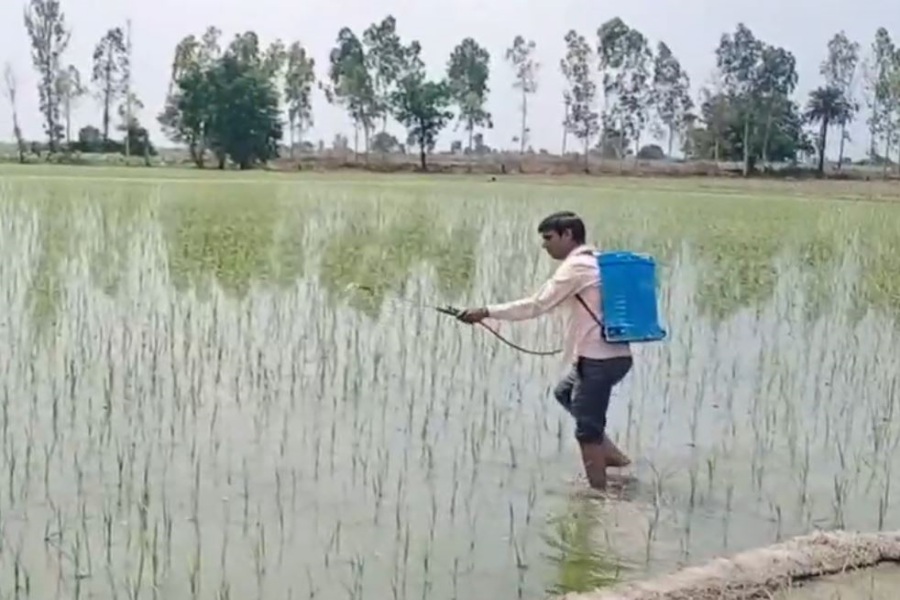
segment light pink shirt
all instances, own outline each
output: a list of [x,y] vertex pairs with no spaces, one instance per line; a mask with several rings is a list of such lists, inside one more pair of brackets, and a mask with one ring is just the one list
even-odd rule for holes
[[578,357],[601,359],[632,355],[630,345],[626,343],[609,344],[605,341],[597,322],[578,301],[574,294],[579,294],[598,319],[602,321],[603,317],[600,302],[599,280],[600,276],[596,258],[587,244],[574,249],[562,262],[552,277],[532,296],[506,303],[487,306],[489,317],[500,320],[513,321],[533,319],[561,306],[568,310],[567,324],[562,357],[568,362],[575,362]]

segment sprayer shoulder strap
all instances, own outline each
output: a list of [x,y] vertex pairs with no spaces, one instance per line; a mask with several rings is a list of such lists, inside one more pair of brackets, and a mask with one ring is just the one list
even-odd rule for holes
[[[594,320],[602,329],[604,326],[602,322],[592,310],[581,296],[580,293],[576,293],[575,297],[578,301],[591,316]],[[578,254],[593,254],[593,250],[587,249]]]
[[604,327],[602,322],[590,308],[578,292],[575,297],[579,302],[591,316],[598,325],[602,328]]

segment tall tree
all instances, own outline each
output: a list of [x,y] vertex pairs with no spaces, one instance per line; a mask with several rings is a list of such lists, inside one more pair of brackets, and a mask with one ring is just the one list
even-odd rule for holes
[[593,65],[593,53],[584,36],[571,29],[564,37],[567,48],[566,56],[560,62],[560,67],[568,85],[565,93],[569,99],[569,110],[565,126],[583,144],[585,171],[589,169],[589,150],[591,141],[599,131],[599,115],[595,108],[597,86],[592,77]]
[[798,78],[795,59],[792,53],[782,48],[764,44],[754,94],[759,112],[760,122],[763,128],[763,137],[761,159],[765,165],[769,162],[768,148],[774,125],[779,115],[785,110],[787,105],[792,103],[790,98],[796,86]]
[[648,40],[642,33],[630,27],[625,40],[625,53],[624,76],[620,83],[620,94],[619,99],[622,104],[621,113],[623,117],[621,130],[625,137],[634,139],[636,157],[641,146],[642,136],[647,127],[653,102],[652,73],[654,59]]
[[58,93],[58,77],[61,70],[62,57],[69,44],[71,32],[67,28],[64,15],[59,0],[30,0],[24,12],[24,22],[31,44],[31,55],[33,64],[40,76],[38,85],[40,109],[44,119],[44,129],[48,139],[49,152],[56,152],[62,135],[62,127],[60,121],[60,97]]
[[682,128],[686,117],[693,108],[693,101],[690,95],[690,81],[688,75],[682,68],[679,61],[664,42],[659,42],[654,63],[653,88],[653,98],[656,112],[668,135],[668,156],[672,154],[673,142],[676,132]]
[[710,78],[709,85],[701,89],[700,96],[701,109],[699,119],[703,126],[702,131],[694,130],[694,135],[690,142],[692,156],[698,156],[698,150],[695,146],[697,142],[697,135],[704,135],[708,137],[708,144],[712,151],[708,157],[718,163],[722,154],[722,147],[725,142],[725,134],[729,121],[733,117],[728,113],[734,108],[725,94],[721,74],[716,69]]
[[873,159],[878,156],[877,145],[881,141],[883,150],[881,156],[886,168],[894,142],[894,134],[898,125],[898,111],[900,111],[900,90],[897,83],[900,76],[900,52],[895,46],[887,30],[882,27],[877,30],[866,69],[867,96],[871,112],[868,121],[871,137],[871,148],[870,153]]
[[[140,126],[134,116],[134,111],[143,108],[143,104],[136,106],[134,102],[140,103],[131,87],[132,64],[131,59],[132,48],[131,43],[131,18],[125,23],[125,51],[122,58],[122,94],[125,100],[118,110],[124,124],[125,142],[125,158],[131,157],[132,132]],[[144,157],[146,161],[149,157],[145,150]],[[149,145],[144,143],[145,148]]]
[[652,82],[654,61],[648,41],[643,34],[627,25],[620,18],[616,17],[602,24],[597,32],[597,50],[605,103],[603,114],[603,128],[616,136],[619,142],[619,156],[624,155],[624,145],[628,139],[635,141],[635,155],[639,149],[642,133],[647,127],[654,98]]
[[135,107],[134,102],[136,97],[132,90],[132,48],[131,21],[129,18],[126,23],[125,42],[125,52],[123,53],[122,68],[122,90],[124,98],[124,102],[120,109],[120,116],[124,125],[123,130],[125,134],[124,143],[124,153],[127,158],[131,156],[132,137],[131,133],[134,128],[139,127],[133,117],[133,111],[141,109]]
[[844,91],[837,87],[824,86],[813,90],[810,94],[805,117],[810,123],[820,123],[820,129],[817,141],[818,161],[818,171],[820,176],[824,174],[827,134],[829,126],[833,123],[839,123],[846,120],[852,110],[844,95]]
[[13,127],[13,132],[17,145],[18,154],[20,163],[24,164],[26,148],[25,143],[18,120],[17,103],[17,82],[14,72],[10,63],[6,63],[4,70],[4,79],[6,95],[10,103]]
[[278,53],[270,50],[263,54],[260,49],[255,32],[247,32],[235,37],[220,59],[216,61],[206,75],[209,81],[212,94],[211,134],[212,146],[219,156],[220,168],[224,166],[224,156],[228,156],[243,170],[278,156],[278,144],[283,135],[278,89],[275,80],[279,64]]
[[71,119],[73,106],[87,91],[86,87],[82,84],[80,73],[74,65],[70,65],[60,73],[57,80],[57,92],[60,98],[65,121],[65,138],[67,145],[72,144],[71,131]]
[[396,19],[392,15],[388,15],[381,22],[371,24],[363,33],[363,41],[366,68],[372,83],[372,107],[373,119],[381,119],[382,133],[386,130],[390,107],[390,96],[395,89],[398,81],[404,74],[403,70],[408,63],[408,52],[417,52],[417,41],[410,50],[404,46],[397,31]]
[[134,92],[131,92],[129,98],[123,98],[117,109],[117,114],[119,118],[119,125],[116,127],[121,131],[126,132],[133,128],[140,127],[140,120],[138,116],[139,112],[144,108],[144,104]]
[[257,35],[251,31],[235,36],[223,53],[220,49],[218,29],[209,28],[200,42],[191,35],[178,44],[173,65],[173,81],[165,110],[159,119],[167,135],[172,139],[187,142],[196,163],[202,168],[205,149],[211,149],[219,160],[219,168],[224,168],[227,157],[243,170],[277,156],[277,145],[283,134],[280,116],[280,100],[276,81],[282,65],[282,46],[278,40],[265,50],[261,48]]
[[366,152],[368,152],[369,137],[375,120],[378,116],[378,105],[375,95],[374,84],[367,66],[364,46],[356,35],[351,29],[344,27],[339,31],[336,46],[331,50],[329,71],[330,87],[323,88],[329,103],[336,103],[345,107],[354,123],[355,133],[355,150],[358,154],[358,138],[359,128],[363,129]]
[[420,153],[420,164],[423,171],[427,171],[427,154],[433,150],[439,133],[454,117],[453,112],[448,109],[452,102],[452,94],[450,86],[446,81],[431,81],[426,78],[424,65],[417,53],[408,56],[408,62],[405,71],[390,99],[393,113],[396,119],[406,127],[410,142],[418,145]]
[[758,98],[758,91],[763,50],[763,43],[759,41],[745,24],[739,23],[734,34],[722,34],[716,53],[717,67],[722,74],[725,93],[732,98],[731,106],[740,113],[742,124],[743,172],[746,177],[751,169],[751,135],[756,125]]
[[[764,138],[762,128],[754,129],[754,135],[745,136],[745,101],[725,92],[717,93],[709,92],[700,107],[699,123],[690,130],[691,138],[686,145],[690,152],[689,157],[696,159],[712,159],[718,151],[720,160],[741,162],[749,155],[751,166],[762,154]],[[799,155],[814,152],[814,148],[805,134],[803,117],[796,103],[787,101],[774,116],[768,143],[768,155],[772,161],[796,161]],[[745,140],[749,145],[748,149],[744,147]]]
[[537,46],[533,40],[526,41],[521,35],[516,35],[511,46],[506,52],[506,59],[512,66],[515,72],[515,80],[513,87],[521,92],[522,100],[520,108],[521,116],[520,152],[524,153],[527,146],[530,131],[527,124],[528,106],[528,96],[537,92],[537,75],[540,65],[533,57]]
[[99,87],[98,91],[103,107],[103,118],[102,122],[103,140],[108,142],[111,117],[113,107],[118,100],[125,93],[126,81],[124,77],[129,68],[125,36],[123,30],[118,26],[107,31],[94,48],[93,61],[92,82]]
[[315,60],[307,54],[306,49],[298,42],[294,42],[288,50],[284,92],[287,105],[289,128],[291,157],[293,157],[296,144],[302,142],[303,134],[313,123],[311,96],[313,85],[315,81]]
[[124,151],[127,157],[133,154],[143,155],[146,165],[150,166],[150,155],[156,152],[150,143],[148,131],[142,126],[138,115],[144,107],[143,103],[132,90],[125,99],[123,98],[117,109],[120,124],[115,128],[124,134]]
[[627,136],[622,135],[625,105],[620,99],[623,91],[624,81],[627,75],[625,65],[628,47],[629,28],[620,17],[615,17],[603,23],[597,30],[597,45],[598,67],[601,78],[604,103],[601,118],[604,131],[603,136],[605,147],[607,138],[611,137],[612,132],[618,132],[616,154],[620,159],[625,153],[624,144]]
[[838,169],[842,169],[845,142],[847,141],[847,125],[853,120],[855,113],[859,111],[859,106],[854,97],[854,89],[857,69],[859,62],[859,42],[850,41],[843,30],[834,35],[827,44],[828,51],[826,59],[820,64],[820,73],[825,79],[826,87],[839,90],[843,96],[843,106],[849,110],[841,116],[841,120],[833,122],[840,126],[840,140],[838,164]]
[[476,126],[492,127],[491,115],[485,108],[489,88],[488,83],[490,72],[490,53],[472,38],[465,38],[453,51],[448,62],[447,77],[453,99],[459,111],[458,115],[460,122],[464,123],[468,134],[468,151],[472,151],[474,130]]
[[204,167],[206,151],[211,142],[214,92],[208,73],[221,56],[220,30],[209,26],[200,39],[193,35],[187,36],[176,45],[165,108],[158,118],[164,133],[172,141],[186,144],[193,160],[199,169]]

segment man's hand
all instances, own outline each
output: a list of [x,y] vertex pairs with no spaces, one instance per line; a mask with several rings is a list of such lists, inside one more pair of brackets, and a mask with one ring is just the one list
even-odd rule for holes
[[470,309],[465,309],[456,317],[460,320],[466,323],[472,324],[480,322],[489,316],[487,308],[468,308]]

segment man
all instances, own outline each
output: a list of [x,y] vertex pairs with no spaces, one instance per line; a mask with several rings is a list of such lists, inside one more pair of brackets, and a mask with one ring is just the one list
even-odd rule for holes
[[607,409],[613,387],[621,381],[633,366],[630,345],[626,343],[610,344],[604,340],[599,324],[603,317],[600,306],[599,269],[592,248],[585,243],[586,233],[583,221],[573,212],[558,212],[547,217],[538,225],[538,232],[543,238],[543,247],[553,259],[562,261],[553,276],[532,296],[511,302],[464,310],[459,316],[460,320],[472,324],[487,318],[511,321],[533,319],[558,307],[565,307],[568,311],[568,325],[564,348],[564,359],[571,364],[571,370],[554,390],[555,399],[574,417],[576,424],[575,436],[579,444],[586,475],[591,487],[601,490],[606,488],[606,467],[625,467],[631,462],[605,435]]

